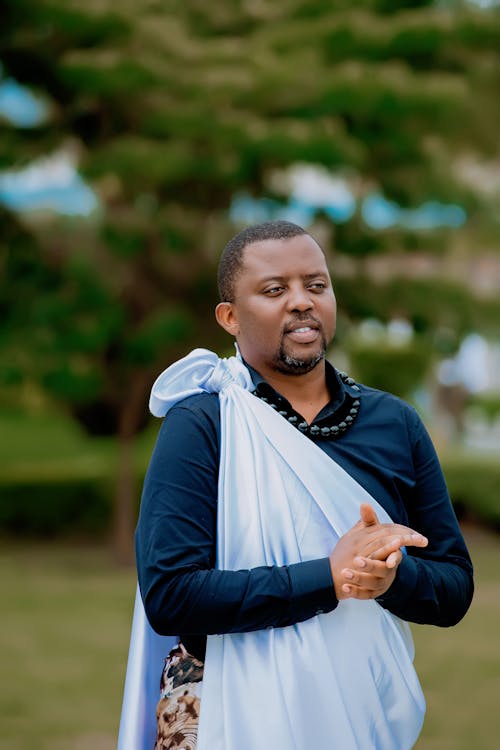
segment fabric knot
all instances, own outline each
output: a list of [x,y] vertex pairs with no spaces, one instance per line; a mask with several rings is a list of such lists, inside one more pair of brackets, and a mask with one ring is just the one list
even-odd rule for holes
[[252,389],[252,382],[249,372],[240,359],[233,357],[221,359],[213,352],[201,348],[195,350],[163,371],[153,385],[150,397],[149,407],[152,414],[159,417],[164,417],[171,407],[180,401],[190,396],[202,393],[219,393],[230,385],[235,384],[247,390]]
[[251,378],[247,369],[240,360],[234,357],[219,359],[208,378],[205,385],[207,391],[212,392],[220,392],[226,389],[229,385],[236,384],[247,390],[251,389],[252,385]]

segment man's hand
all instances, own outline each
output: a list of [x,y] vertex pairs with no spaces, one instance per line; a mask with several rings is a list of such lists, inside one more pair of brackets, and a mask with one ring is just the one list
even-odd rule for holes
[[339,540],[330,556],[330,564],[336,595],[339,600],[348,598],[369,599],[382,595],[390,586],[394,580],[397,568],[402,558],[401,548],[405,546],[425,547],[429,542],[423,535],[401,524],[380,524],[373,508],[367,504],[361,504],[360,509],[360,520],[344,535]]

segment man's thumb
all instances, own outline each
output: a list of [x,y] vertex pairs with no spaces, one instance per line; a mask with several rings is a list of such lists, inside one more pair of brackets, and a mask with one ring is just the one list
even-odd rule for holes
[[372,506],[366,503],[362,503],[360,507],[360,514],[362,522],[365,526],[369,526],[374,525],[378,523],[378,518]]

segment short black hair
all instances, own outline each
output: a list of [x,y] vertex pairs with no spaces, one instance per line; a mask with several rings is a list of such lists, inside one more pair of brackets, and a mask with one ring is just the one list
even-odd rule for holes
[[308,234],[305,229],[291,222],[283,220],[276,220],[250,226],[241,231],[228,242],[223,251],[218,265],[218,287],[221,302],[233,302],[235,294],[235,284],[243,266],[243,254],[246,247],[253,243],[269,240],[280,240]]

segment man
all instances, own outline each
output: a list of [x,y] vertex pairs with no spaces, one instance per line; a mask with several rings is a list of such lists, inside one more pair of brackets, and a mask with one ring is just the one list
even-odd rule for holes
[[[472,598],[472,568],[430,439],[413,408],[391,395],[362,386],[335,370],[324,358],[335,331],[336,303],[324,254],[311,235],[290,222],[271,222],[244,230],[226,245],[219,267],[220,304],[216,308],[217,321],[236,341],[240,358],[222,361],[200,349],[162,374],[151,392],[153,413],[166,415],[146,478],[136,539],[139,581],[147,617],[158,634],[180,634],[180,643],[164,670],[156,749],[196,746],[192,708],[201,697],[199,748],[235,750],[334,748],[345,750],[404,750],[414,744],[423,718],[423,701],[411,667],[412,649],[403,620],[449,627],[463,618]],[[187,678],[178,677],[179,657]]]

